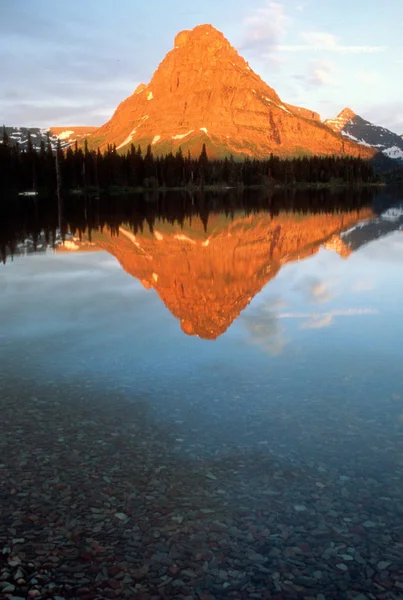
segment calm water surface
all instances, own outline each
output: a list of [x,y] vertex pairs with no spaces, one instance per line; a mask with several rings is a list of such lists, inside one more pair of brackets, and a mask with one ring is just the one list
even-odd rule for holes
[[[177,464],[176,485],[183,486],[192,473],[201,473],[208,490],[211,484],[224,505],[265,510],[270,495],[282,494],[277,506],[282,526],[330,528],[334,535],[350,535],[345,545],[359,545],[348,532],[351,522],[372,535],[372,527],[381,527],[386,540],[379,553],[403,540],[401,521],[401,491],[403,467],[403,223],[402,196],[396,193],[393,207],[377,205],[377,196],[370,205],[348,210],[258,212],[249,214],[239,209],[186,217],[180,222],[159,216],[140,227],[122,223],[116,227],[67,236],[67,242],[51,250],[40,236],[36,253],[27,253],[33,244],[28,238],[17,240],[13,252],[0,267],[0,331],[3,401],[15,436],[16,426],[9,409],[21,402],[25,411],[36,402],[58,402],[47,435],[56,434],[58,417],[62,424],[70,405],[84,421],[81,433],[102,446],[112,436],[127,436],[128,426],[142,423],[136,434],[146,448],[149,441],[149,462],[157,471]],[[158,433],[158,453],[150,442],[150,430]],[[103,432],[101,419],[106,409],[109,421]],[[270,522],[275,540],[280,534]],[[309,520],[293,522],[306,513]],[[126,452],[125,461],[138,460]],[[330,584],[317,584],[319,591]],[[97,432],[90,428],[97,421]]]

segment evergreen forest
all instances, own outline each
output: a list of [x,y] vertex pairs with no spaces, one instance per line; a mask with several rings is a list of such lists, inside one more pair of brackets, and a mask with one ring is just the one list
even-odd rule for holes
[[108,146],[105,152],[89,150],[85,140],[82,147],[77,145],[63,149],[59,141],[57,149],[53,149],[50,142],[41,142],[40,148],[35,148],[30,138],[25,150],[11,143],[4,129],[2,142],[0,146],[0,190],[55,192],[57,187],[65,191],[98,189],[106,191],[115,188],[138,189],[155,189],[218,186],[245,187],[260,186],[273,187],[277,185],[320,185],[364,183],[378,182],[378,177],[369,161],[349,156],[317,156],[282,159],[272,154],[265,160],[249,159],[238,161],[231,157],[221,160],[209,159],[204,145],[198,158],[183,154],[180,148],[175,155],[171,153],[164,156],[154,156],[150,144],[145,152],[132,144],[126,153],[117,152],[116,146]]

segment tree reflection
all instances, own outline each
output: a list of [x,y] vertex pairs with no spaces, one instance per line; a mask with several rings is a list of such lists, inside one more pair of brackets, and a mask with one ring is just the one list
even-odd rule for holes
[[[364,219],[371,219],[374,215],[372,208],[375,192],[370,187],[354,190],[326,190],[308,191],[286,190],[269,194],[261,191],[191,194],[185,192],[115,197],[70,197],[63,200],[63,215],[58,214],[55,199],[18,199],[0,220],[0,249],[3,262],[21,253],[44,251],[49,248],[69,250],[84,250],[103,249],[114,255],[125,271],[140,281],[145,288],[153,288],[179,322],[184,333],[214,340],[223,333],[257,293],[276,275],[285,263],[313,255],[323,246],[344,256],[349,255],[339,234]],[[265,324],[265,337],[268,328],[272,331],[273,351],[281,344],[281,336],[268,315]],[[259,337],[261,326],[251,322],[250,327],[254,337]],[[314,285],[310,293],[320,293]]]

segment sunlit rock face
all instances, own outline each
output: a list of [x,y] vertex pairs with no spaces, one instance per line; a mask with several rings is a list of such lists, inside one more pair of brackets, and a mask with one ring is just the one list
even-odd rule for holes
[[146,229],[136,235],[126,227],[120,227],[118,236],[107,232],[93,234],[93,242],[116,257],[126,272],[140,280],[146,289],[154,288],[165,305],[180,322],[182,330],[189,335],[196,335],[205,339],[215,339],[225,332],[251,300],[279,271],[285,263],[303,259],[315,254],[321,246],[338,253],[345,258],[351,253],[340,237],[341,232],[349,229],[364,219],[369,219],[374,215],[370,209],[342,213],[325,213],[313,215],[284,213],[272,218],[267,212],[249,216],[237,213],[233,218],[222,215],[210,215],[207,223],[198,216],[186,221],[182,227],[157,220],[152,231]]
[[198,157],[204,142],[210,157],[232,156],[239,157],[266,157],[272,152],[277,155],[284,156],[316,153],[330,155],[350,154],[355,156],[370,157],[375,154],[375,150],[357,144],[322,124],[318,114],[310,110],[283,103],[276,92],[260,78],[230,44],[223,34],[210,25],[200,25],[191,30],[182,31],[175,38],[174,47],[161,62],[148,85],[142,84],[125,100],[119,105],[111,119],[88,138],[90,147],[105,149],[108,144],[115,144],[120,151],[129,150],[131,142],[144,148],[150,143],[154,154],[161,155],[182,148],[183,152]]

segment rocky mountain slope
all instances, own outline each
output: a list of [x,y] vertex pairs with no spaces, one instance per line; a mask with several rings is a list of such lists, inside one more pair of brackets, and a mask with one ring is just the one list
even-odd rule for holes
[[180,322],[182,330],[189,335],[196,335],[205,339],[215,339],[222,335],[264,285],[276,276],[284,264],[313,255],[323,246],[337,252],[343,257],[349,256],[352,251],[342,240],[340,233],[351,228],[361,221],[375,216],[370,208],[344,213],[301,214],[283,213],[274,217],[267,213],[250,216],[239,214],[233,218],[222,215],[210,215],[206,232],[205,225],[199,217],[185,223],[182,228],[164,221],[156,221],[152,233],[146,230],[135,235],[128,228],[120,227],[118,236],[105,229],[102,233],[93,231],[92,241],[99,247],[115,256],[125,271],[140,280],[145,288],[153,288],[170,311]]
[[348,108],[344,108],[335,119],[327,119],[324,123],[336,132],[339,132],[348,139],[367,147],[372,147],[378,150],[389,158],[403,162],[403,137],[387,129],[367,121]]
[[[96,127],[77,126],[71,127],[59,127],[41,128],[11,127],[6,126],[5,129],[11,144],[19,144],[22,150],[27,148],[28,136],[30,133],[33,146],[38,149],[43,140],[46,145],[48,134],[53,149],[56,149],[57,143],[59,139],[63,148],[73,144],[76,140],[81,141],[95,131]],[[0,131],[0,143],[2,143],[2,128]]]
[[374,149],[358,144],[321,123],[318,115],[312,111],[284,103],[275,91],[264,82],[230,44],[223,34],[210,25],[200,25],[191,30],[182,31],[175,38],[174,47],[165,57],[155,72],[149,84],[140,84],[134,93],[120,104],[111,119],[88,138],[89,147],[105,149],[108,144],[114,144],[122,151],[129,150],[131,142],[144,148],[150,143],[154,154],[163,154],[181,149],[198,157],[204,142],[210,157],[236,156],[265,157],[272,152],[281,156],[319,154],[347,154],[371,158],[375,153]]

